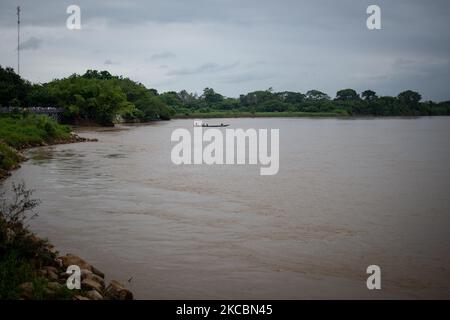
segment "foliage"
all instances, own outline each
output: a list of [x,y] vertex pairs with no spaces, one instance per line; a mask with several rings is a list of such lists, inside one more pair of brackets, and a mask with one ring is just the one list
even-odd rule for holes
[[25,114],[14,117],[10,116],[4,116],[0,117],[0,140],[12,147],[20,149],[29,146],[40,145],[46,142],[50,142],[61,139],[67,139],[70,135],[70,128],[66,126],[58,124],[55,120],[43,115],[29,115]]
[[31,87],[30,83],[24,80],[18,75],[14,71],[12,68],[2,68],[0,65],[0,107],[19,107],[27,104],[27,95]]
[[142,84],[127,78],[112,75],[107,71],[88,70],[83,76],[75,74],[67,78],[52,81],[45,84],[30,84],[18,77],[11,68],[0,69],[0,93],[4,93],[0,102],[9,106],[56,106],[64,108],[67,122],[90,121],[109,126],[119,119],[133,122],[157,120],[167,120],[175,115],[184,117],[194,114],[213,114],[217,112],[225,112],[233,114],[243,114],[248,113],[254,115],[269,112],[274,113],[312,113],[345,114],[353,116],[401,116],[446,115],[450,113],[449,102],[421,102],[422,96],[417,92],[410,90],[404,91],[396,97],[378,96],[374,90],[366,90],[359,94],[352,88],[339,90],[333,100],[325,93],[315,89],[305,93],[288,91],[276,92],[271,88],[242,94],[237,98],[226,97],[209,87],[205,88],[200,96],[183,90],[179,92],[171,91],[160,94],[154,89],[147,88]]

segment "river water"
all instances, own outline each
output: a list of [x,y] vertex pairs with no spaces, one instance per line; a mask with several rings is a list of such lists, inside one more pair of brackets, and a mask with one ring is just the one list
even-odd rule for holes
[[[409,119],[222,119],[209,121],[230,123],[232,128],[280,128],[280,170],[276,176],[260,176],[258,166],[242,166],[173,165],[170,159],[172,131],[177,128],[192,128],[192,120],[176,120],[146,125],[124,126],[114,129],[82,130],[79,135],[99,139],[99,142],[62,145],[33,149],[28,152],[29,160],[4,183],[6,188],[13,182],[25,181],[27,187],[35,189],[35,197],[40,199],[39,216],[31,222],[32,229],[55,244],[60,251],[80,255],[112,278],[122,281],[140,298],[208,299],[385,298],[450,298],[450,117]],[[377,264],[381,269],[382,290],[369,291],[366,286],[366,267]]]

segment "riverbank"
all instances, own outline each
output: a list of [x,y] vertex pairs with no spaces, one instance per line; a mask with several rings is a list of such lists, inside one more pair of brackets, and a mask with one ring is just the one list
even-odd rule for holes
[[174,115],[173,119],[184,119],[207,118],[269,118],[292,117],[303,117],[307,118],[309,117],[314,118],[323,117],[321,118],[330,117],[348,117],[349,115],[345,112],[254,112],[256,113],[248,112],[219,111],[213,112],[206,112],[208,113],[195,112],[187,114],[178,114]]
[[[0,300],[7,299],[31,299],[35,300],[48,299],[99,300],[109,299],[118,300],[133,299],[133,294],[119,283],[113,280],[106,287],[104,273],[81,258],[72,254],[60,255],[53,245],[37,236],[28,229],[26,222],[36,216],[33,209],[39,204],[39,200],[31,199],[32,191],[26,189],[24,184],[13,185],[12,195],[8,199],[4,193],[0,193]],[[45,116],[29,116],[0,116],[0,183],[11,174],[13,170],[20,168],[20,164],[28,159],[21,153],[25,150],[34,147],[92,141],[98,140],[84,138],[77,135],[67,126],[60,125],[55,121]],[[68,267],[73,265],[80,266],[80,289],[69,290],[66,285],[67,280],[71,273],[66,272]]]
[[[14,202],[9,203],[4,199],[0,199],[1,208],[0,213],[0,300],[126,300],[133,299],[133,294],[117,281],[111,280],[109,285],[105,286],[105,274],[81,258],[72,254],[60,255],[53,245],[29,231],[25,223],[35,216],[32,209],[38,205],[38,201],[30,198],[32,192],[21,185],[14,186]],[[79,287],[68,288],[68,283],[74,285],[79,281]],[[78,271],[73,269],[73,265],[79,267]],[[79,277],[76,281],[77,273]]]
[[74,143],[92,141],[92,140],[81,137],[71,131],[70,127],[59,124],[51,118],[44,116],[28,115],[24,116],[20,115],[12,116],[5,115],[0,117],[0,182],[9,176],[13,170],[20,168],[20,164],[27,159],[22,153],[23,151],[33,147],[61,144]]

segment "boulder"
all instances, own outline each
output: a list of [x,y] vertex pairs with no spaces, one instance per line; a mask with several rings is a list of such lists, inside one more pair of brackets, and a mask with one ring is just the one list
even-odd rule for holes
[[51,289],[49,290],[57,291],[61,290],[63,286],[57,282],[50,282],[47,284],[47,288]]
[[32,299],[33,297],[33,290],[34,292],[33,284],[30,282],[26,282],[19,285],[19,287],[21,290],[21,298],[28,299]]
[[51,281],[57,281],[59,278],[58,274],[54,272],[51,270],[47,270],[47,279],[49,279]]
[[55,291],[47,287],[43,289],[43,290],[45,297],[45,298],[49,299],[53,299],[55,296]]
[[65,255],[67,256],[62,256],[58,258],[61,259],[62,263],[65,268],[69,267],[71,265],[76,265],[80,267],[80,269],[86,269],[90,271],[92,271],[92,266],[84,260],[81,258],[77,256],[70,254]]
[[98,276],[104,279],[105,278],[105,274],[101,271],[93,266],[92,267],[92,272]]
[[113,280],[112,280],[108,286],[105,291],[105,295],[108,299],[117,300],[132,300],[133,298],[133,294],[127,289],[117,281]]
[[103,296],[97,291],[95,290],[91,290],[86,293],[86,297],[87,297],[91,300],[103,300]]
[[47,270],[43,269],[40,269],[38,272],[39,275],[43,277],[47,277]]
[[102,285],[99,283],[91,279],[84,279],[81,283],[82,288],[88,289],[92,289],[96,290],[100,292],[102,291]]
[[81,272],[81,278],[82,280],[86,279],[90,279],[100,284],[101,284],[102,288],[104,288],[105,284],[104,279],[95,274],[90,271],[86,269],[82,269]]
[[82,269],[80,270],[81,272],[81,276],[82,280],[86,278],[88,275],[92,275],[93,274],[91,270],[86,269]]
[[54,260],[56,266],[60,267],[58,268],[63,268],[63,263],[61,259],[59,258],[58,258]]
[[56,274],[60,273],[58,272],[60,271],[56,268],[51,266],[45,266],[41,268],[44,270],[51,271]]

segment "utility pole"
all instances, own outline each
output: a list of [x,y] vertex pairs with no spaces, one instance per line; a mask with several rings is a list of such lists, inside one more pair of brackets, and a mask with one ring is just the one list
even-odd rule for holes
[[17,33],[17,60],[17,72],[19,76],[20,74],[20,6],[17,6],[17,22],[18,26]]

